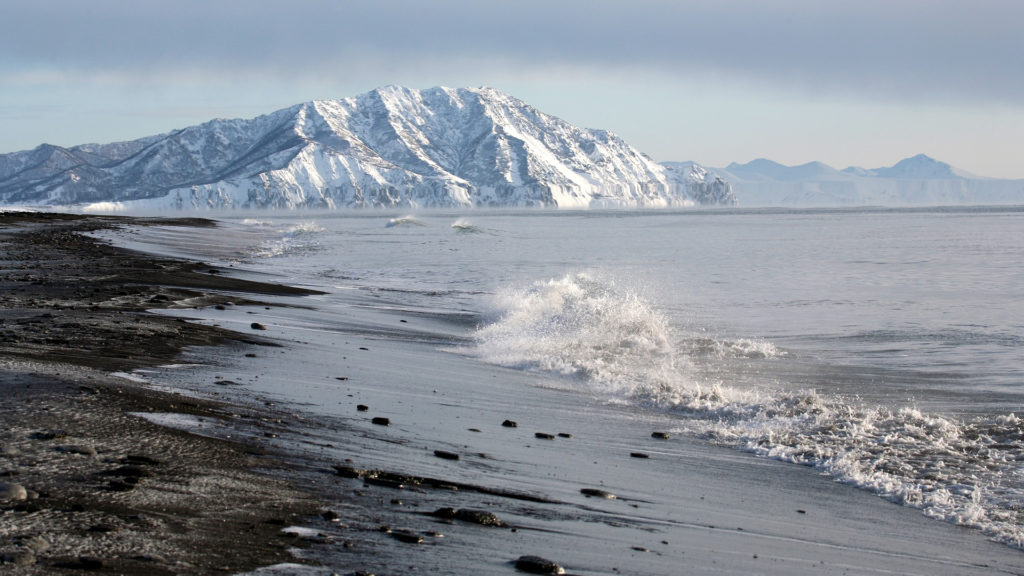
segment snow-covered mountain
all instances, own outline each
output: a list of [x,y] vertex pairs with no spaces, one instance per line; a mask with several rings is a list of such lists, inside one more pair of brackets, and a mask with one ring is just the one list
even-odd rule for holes
[[717,171],[730,182],[741,204],[745,206],[837,206],[882,205],[887,206],[1024,203],[1024,180],[1005,180],[981,178],[921,154],[904,160],[890,167],[870,169],[855,167],[838,170],[817,161],[797,166],[787,166],[765,159],[758,159],[745,164],[734,163]]
[[64,148],[45,144],[31,151],[0,155],[0,204],[84,205],[94,203],[115,203],[142,208],[218,208],[534,206],[582,207],[597,206],[657,206],[736,203],[728,182],[693,163],[661,166],[608,131],[578,128],[492,88],[466,89],[435,88],[422,91],[390,86],[348,99],[307,102],[250,120],[220,120],[130,142]]

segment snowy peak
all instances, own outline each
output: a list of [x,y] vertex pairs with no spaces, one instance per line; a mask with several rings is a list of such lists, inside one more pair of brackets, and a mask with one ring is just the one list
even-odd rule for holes
[[386,86],[352,98],[308,102],[248,120],[217,120],[133,142],[62,149],[41,147],[33,151],[0,156],[0,203],[79,204],[93,202],[140,202],[149,207],[169,206],[182,208],[223,207],[496,206],[669,206],[734,200],[725,180],[707,182],[694,176],[704,168],[684,174],[657,164],[610,132],[579,128],[492,88],[437,88],[414,90],[398,86]]

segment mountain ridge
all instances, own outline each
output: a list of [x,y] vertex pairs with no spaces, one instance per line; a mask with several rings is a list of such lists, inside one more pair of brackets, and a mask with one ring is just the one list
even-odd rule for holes
[[348,99],[307,101],[251,119],[219,119],[134,141],[61,147],[46,144],[29,151],[0,155],[0,203],[83,205],[102,202],[153,208],[215,208],[548,206],[553,207],[634,206],[648,207],[736,202],[728,182],[700,167],[670,168],[658,164],[609,131],[579,128],[492,88],[432,88],[424,90],[387,86]]
[[840,170],[819,162],[811,162],[795,166],[788,166],[763,158],[756,159],[744,164],[732,163],[721,169],[712,169],[728,180],[744,206],[844,206],[869,205],[902,206],[1024,203],[1024,180],[1008,180],[979,177],[923,154],[918,154],[901,160],[892,166],[869,169],[853,166]]

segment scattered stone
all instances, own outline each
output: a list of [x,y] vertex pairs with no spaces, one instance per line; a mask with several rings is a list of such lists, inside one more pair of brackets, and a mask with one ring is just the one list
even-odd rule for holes
[[160,460],[143,455],[130,454],[121,459],[121,463],[127,465],[137,465],[141,466],[150,465],[161,465],[164,463]]
[[151,472],[142,466],[134,464],[128,464],[105,472],[102,474],[109,476],[116,476],[124,478],[140,478],[153,476]]
[[797,511],[798,514],[804,514],[808,513],[805,511],[807,510],[799,509]]
[[75,454],[90,457],[98,456],[95,447],[84,445],[70,445],[68,446],[62,446],[58,448],[58,451],[70,454]]
[[454,508],[450,507],[444,507],[436,510],[432,513],[432,515],[439,518],[448,519],[454,519],[456,512]]
[[573,434],[569,433],[558,433],[558,436],[562,438],[570,439],[574,437]]
[[340,517],[335,511],[331,510],[327,510],[320,514],[322,518],[330,522],[340,522]]
[[133,481],[126,480],[114,480],[108,483],[107,489],[113,492],[125,492],[133,490],[138,482],[137,479],[132,479]]
[[632,550],[640,552],[646,552],[650,551],[646,548],[641,546],[634,546],[633,545]]
[[226,308],[224,305],[219,304],[214,306],[214,308],[217,310],[222,311],[226,310]]
[[19,501],[26,500],[28,496],[26,488],[20,484],[10,483],[0,483],[0,501]]
[[538,556],[528,555],[519,557],[515,562],[515,568],[520,571],[535,574],[552,574],[556,575],[565,574],[565,570],[561,566],[554,562]]
[[63,430],[52,430],[48,431],[44,431],[35,433],[31,436],[33,439],[46,441],[65,438],[68,436],[67,432]]
[[606,491],[598,489],[588,488],[584,488],[580,490],[581,494],[582,494],[588,497],[595,497],[607,499],[614,499],[617,497],[615,495]]
[[434,455],[440,458],[450,460],[459,460],[460,457],[459,454],[442,450],[434,450]]
[[517,422],[510,420],[507,419],[503,421],[502,426],[505,427],[514,428],[518,427],[518,426]]
[[535,433],[535,437],[539,439],[553,440],[556,437],[552,434],[540,432],[536,432],[538,433]]
[[357,411],[361,412],[365,412],[369,410],[369,407],[366,405],[361,404],[357,405]]
[[19,550],[3,555],[0,559],[2,559],[2,563],[8,564],[12,564],[16,566],[26,567],[35,565],[37,561],[34,553],[30,550]]
[[335,379],[339,381],[348,381],[349,379],[349,377],[336,377]]
[[488,511],[467,509],[456,509],[449,507],[444,507],[434,511],[432,515],[439,518],[451,520],[455,519],[484,526],[500,527],[505,524],[494,514]]
[[220,386],[240,386],[241,384],[237,382],[230,380],[225,380],[219,380],[214,383]]
[[252,322],[250,326],[252,330],[266,330],[266,327],[260,323],[256,322]]
[[636,458],[645,459],[649,458],[649,455],[645,453],[639,452],[631,452],[630,455],[632,458]]
[[367,475],[367,470],[359,469],[345,465],[334,465],[334,469],[339,476],[350,478],[362,478]]
[[397,540],[404,543],[419,544],[423,542],[423,537],[420,535],[410,531],[404,530],[400,530],[398,531],[391,531],[390,535]]
[[359,347],[359,350],[368,351],[369,349],[370,348],[364,347]]
[[651,437],[657,439],[664,439],[666,440],[670,438],[670,437],[669,433],[665,432],[659,432],[655,431],[657,432],[652,432]]
[[390,422],[389,418],[383,417],[374,417],[371,421],[374,425],[389,426]]
[[406,487],[404,483],[398,480],[368,476],[363,478],[363,479],[366,484],[379,486],[398,490],[402,490]]
[[477,428],[468,428],[467,430],[472,432],[479,433],[481,432],[481,430]]
[[454,518],[461,521],[477,524],[482,526],[499,527],[504,525],[502,521],[494,514],[488,511],[468,509],[459,509],[454,512]]

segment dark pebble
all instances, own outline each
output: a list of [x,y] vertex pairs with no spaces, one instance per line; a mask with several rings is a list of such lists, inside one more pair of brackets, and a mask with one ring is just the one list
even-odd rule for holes
[[657,439],[669,439],[670,437],[669,433],[665,432],[652,432],[651,437]]
[[457,509],[454,514],[454,518],[461,521],[468,522],[484,526],[500,527],[504,524],[496,515],[488,511],[468,509]]
[[423,542],[423,538],[421,535],[408,531],[403,530],[399,531],[393,531],[389,534],[397,540],[404,543],[419,544]]
[[510,420],[504,420],[502,424],[503,427],[515,428],[518,426],[517,422]]
[[639,458],[644,459],[649,458],[649,455],[645,453],[639,452],[632,452],[631,451],[630,456],[634,458]]
[[367,473],[367,471],[363,469],[359,469],[345,465],[335,465],[334,468],[337,474],[340,476],[348,478],[363,478]]
[[360,404],[356,406],[358,412],[366,412],[370,408],[366,405]]
[[382,478],[370,477],[364,477],[364,484],[373,485],[400,490],[405,489],[405,484],[400,481]]
[[219,304],[214,307],[217,310],[222,311],[226,310],[226,307],[222,305]]
[[579,491],[584,495],[590,497],[595,497],[607,499],[614,499],[617,497],[615,495],[603,490],[590,488],[584,488]]
[[325,510],[321,515],[322,518],[330,522],[336,522],[340,520],[339,515],[335,511],[331,510]]
[[257,322],[253,322],[250,326],[252,330],[266,330],[265,326]]
[[558,433],[558,436],[562,438],[570,439],[573,438],[573,434],[569,433]]
[[164,462],[160,460],[143,455],[130,454],[121,459],[122,464],[149,465],[160,465]]
[[366,351],[367,351],[370,349],[366,347],[359,347],[359,350]]
[[37,562],[35,554],[29,550],[20,550],[8,554],[4,554],[0,559],[0,563],[7,563],[22,567],[33,566]]
[[130,491],[134,489],[137,483],[137,479],[132,479],[136,481],[132,482],[115,480],[110,482],[107,487],[109,491],[118,492],[125,492]]
[[564,574],[565,570],[561,566],[554,562],[538,556],[529,555],[522,556],[515,561],[515,568],[520,571],[535,574]]
[[390,422],[389,418],[383,417],[374,417],[371,421],[374,425],[389,426]]
[[556,437],[552,434],[540,432],[538,432],[534,434],[536,438],[541,439],[553,440]]
[[460,457],[459,454],[442,450],[434,450],[434,455],[440,458],[450,460],[459,460]]
[[129,465],[125,465],[109,471],[103,474],[111,476],[119,476],[125,478],[139,478],[152,476],[152,473],[139,465],[131,464]]

